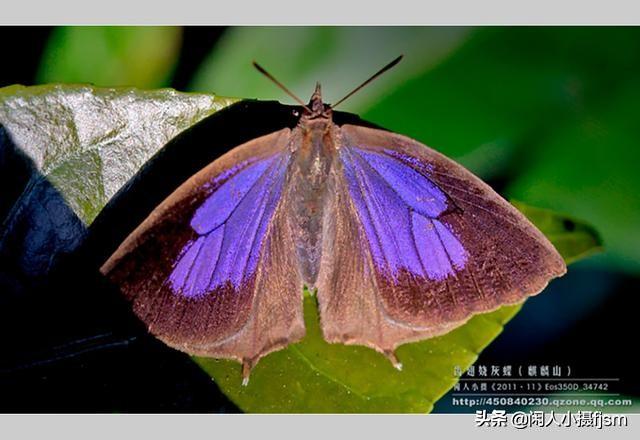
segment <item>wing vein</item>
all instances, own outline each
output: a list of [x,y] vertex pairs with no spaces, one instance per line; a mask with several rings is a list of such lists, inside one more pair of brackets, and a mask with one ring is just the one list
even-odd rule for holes
[[[268,195],[263,199],[264,201],[263,209],[261,211],[259,219],[257,222],[257,226],[253,232],[251,240],[251,244],[250,249],[254,248],[260,227],[265,216],[268,210],[268,206],[271,202],[274,194],[274,188],[278,185],[279,175],[276,175],[272,180],[268,188]],[[242,266],[242,272],[243,274],[248,264],[251,257],[251,253],[250,251]],[[274,210],[271,214],[272,217],[275,213],[275,207]],[[283,161],[282,157],[279,162]],[[266,231],[265,236],[266,238]],[[236,253],[237,256],[237,250]]]
[[[369,218],[369,222],[371,225],[375,234],[375,237],[379,247],[382,251],[383,246],[382,241],[379,235],[380,233],[375,226],[373,221],[373,217],[369,205],[366,201],[366,193],[363,187],[357,172],[354,166],[354,176],[358,184],[358,188]],[[382,255],[386,262],[388,268],[390,268],[390,264],[386,255],[382,252]],[[356,208],[355,211],[357,213],[360,211]],[[366,232],[364,235],[366,241]],[[348,151],[347,154],[352,155]],[[359,221],[362,223],[362,220]],[[352,159],[352,163],[354,162]]]
[[[410,205],[406,202],[400,194],[389,182],[382,174],[365,160],[361,155],[356,153],[357,155],[357,159],[364,163],[367,168],[371,170],[371,172],[376,174],[385,185],[387,187],[398,197],[398,199],[410,209],[411,209]],[[425,213],[419,212],[426,218],[435,219],[439,217],[434,217],[429,215]],[[435,183],[418,171],[411,167],[415,171],[430,182]],[[444,195],[447,193],[443,191]],[[391,155],[386,157],[392,157]],[[406,165],[407,164],[401,164]]]
[[[274,167],[275,163],[270,163],[255,181],[249,188],[244,195],[243,194],[238,202],[231,210],[224,220],[215,228],[208,232],[203,234],[199,234],[200,236],[209,234],[217,229],[222,225],[224,225],[235,212],[249,194],[253,191],[256,186],[267,173],[270,169]],[[236,176],[241,172],[246,170],[249,166],[255,165],[260,162],[255,162],[247,164],[244,168],[239,170],[233,175],[229,177],[226,181],[215,190],[208,195],[211,196],[219,190],[230,180]],[[272,157],[266,160],[274,161],[274,158]]]

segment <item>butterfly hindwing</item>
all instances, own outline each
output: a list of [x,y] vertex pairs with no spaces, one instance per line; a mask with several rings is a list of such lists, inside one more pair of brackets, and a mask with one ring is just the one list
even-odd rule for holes
[[519,212],[484,183],[461,166],[432,150],[406,137],[377,129],[345,125],[341,127],[340,149],[332,177],[333,187],[329,211],[333,214],[327,222],[318,290],[324,336],[330,341],[367,345],[389,354],[397,345],[443,333],[463,323],[473,314],[492,310],[504,304],[516,303],[542,290],[551,278],[562,275],[566,270],[563,260],[546,238]]
[[133,303],[135,312],[148,326],[151,332],[171,346],[193,354],[238,359],[251,366],[263,355],[302,337],[304,333],[302,313],[302,284],[286,219],[286,200],[281,197],[290,156],[288,146],[290,129],[283,130],[251,141],[233,150],[199,172],[182,185],[151,214],[125,241],[101,270],[117,285]]

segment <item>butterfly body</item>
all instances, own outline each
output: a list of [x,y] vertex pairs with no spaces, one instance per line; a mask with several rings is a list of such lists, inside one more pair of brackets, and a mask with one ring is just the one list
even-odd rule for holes
[[297,257],[303,281],[310,289],[315,286],[320,267],[322,248],[322,237],[326,202],[327,202],[329,181],[332,169],[335,165],[339,128],[332,122],[331,110],[324,105],[318,88],[311,99],[310,107],[316,109],[315,113],[303,114],[298,125],[291,132],[290,141],[291,159],[285,180],[289,189],[288,196],[293,206],[288,221],[295,236]]
[[187,353],[242,361],[245,380],[260,358],[304,337],[302,286],[317,290],[322,332],[327,342],[366,345],[384,354],[399,368],[394,351],[398,345],[442,334],[466,322],[471,316],[521,301],[541,291],[551,279],[567,271],[562,258],[544,236],[526,218],[477,177],[448,158],[407,137],[379,129],[333,122],[332,109],[323,103],[318,86],[295,128],[285,128],[240,145],[191,177],[153,211],[102,267],[102,272],[122,290],[150,331],[169,345]]

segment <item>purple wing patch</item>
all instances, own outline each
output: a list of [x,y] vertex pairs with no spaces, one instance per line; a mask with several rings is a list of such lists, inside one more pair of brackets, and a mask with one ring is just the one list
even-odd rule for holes
[[255,185],[258,180],[269,166],[273,164],[274,158],[256,162],[247,166],[230,178],[226,175],[214,178],[210,185],[214,186],[225,178],[228,178],[203,204],[196,212],[191,222],[191,227],[200,234],[205,234],[213,230],[224,223],[236,209],[247,194]]
[[169,277],[169,284],[173,292],[189,297],[200,297],[227,285],[239,290],[243,282],[251,277],[256,270],[266,231],[279,200],[283,185],[287,162],[285,156],[276,156],[252,164],[233,175],[214,191],[196,211],[190,223],[198,237],[185,245],[180,254]]
[[396,278],[403,269],[417,276],[437,280],[442,280],[464,268],[468,255],[463,246],[448,225],[437,218],[450,208],[448,197],[427,177],[399,159],[380,153],[350,147],[341,149],[340,153],[349,190],[367,237],[374,262],[386,275]]

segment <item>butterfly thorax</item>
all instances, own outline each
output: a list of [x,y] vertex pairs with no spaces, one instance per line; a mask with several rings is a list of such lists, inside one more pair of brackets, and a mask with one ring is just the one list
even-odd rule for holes
[[314,286],[320,266],[322,228],[324,209],[327,192],[327,182],[336,151],[335,142],[339,128],[333,123],[331,109],[323,103],[318,84],[307,108],[301,116],[298,125],[292,132],[292,159],[287,178],[290,183],[293,212],[291,217],[292,227],[295,232],[296,249],[301,271],[305,282],[309,286]]

